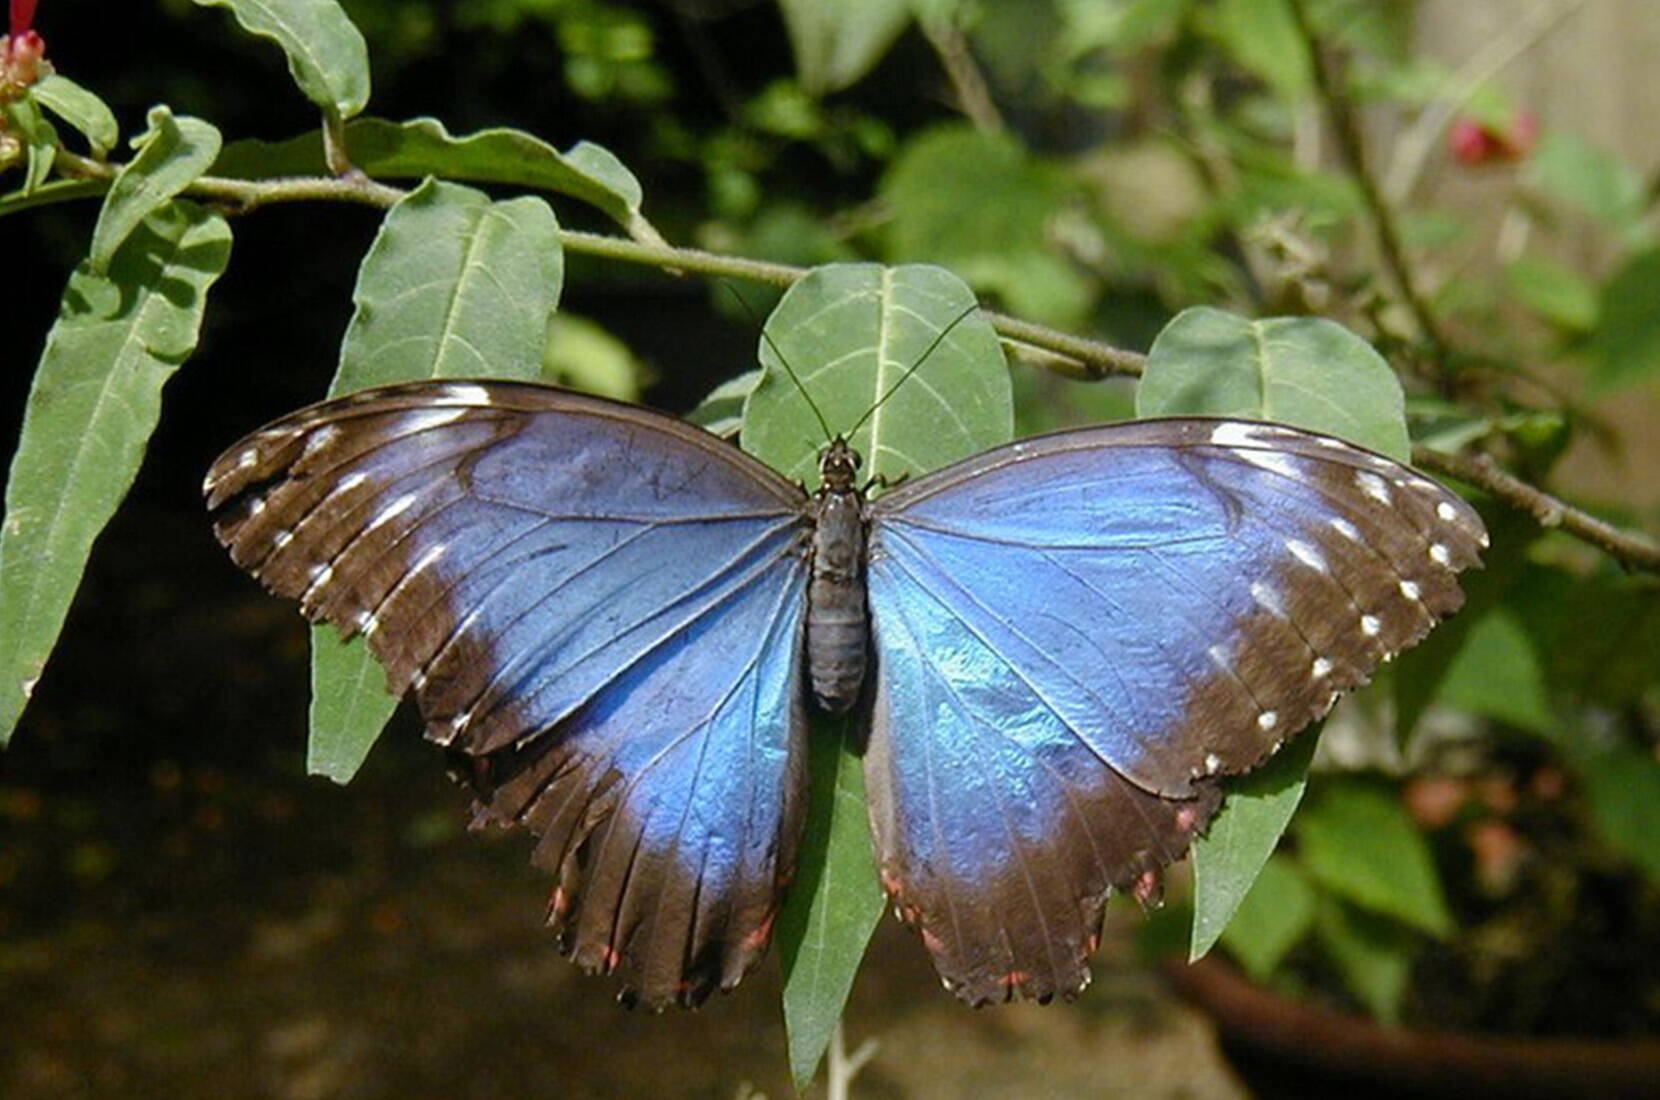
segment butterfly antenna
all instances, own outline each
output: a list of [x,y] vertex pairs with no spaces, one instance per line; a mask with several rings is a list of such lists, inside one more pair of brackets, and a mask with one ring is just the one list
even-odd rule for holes
[[764,323],[753,308],[731,284],[723,281],[721,285],[734,297],[760,333],[763,340],[771,350],[801,394],[818,422],[826,442],[830,442],[834,437],[822,412],[776,343],[767,332]]
[[853,426],[846,434],[848,438],[852,437],[875,412],[921,367],[957,326],[980,308],[977,302],[969,306],[940,331],[926,349],[893,385],[889,387]]

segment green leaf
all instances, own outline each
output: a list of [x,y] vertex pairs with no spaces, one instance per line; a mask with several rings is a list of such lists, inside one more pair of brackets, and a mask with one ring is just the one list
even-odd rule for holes
[[1614,275],[1602,290],[1599,309],[1591,341],[1593,389],[1603,393],[1653,378],[1660,369],[1660,249],[1652,249],[1633,256]]
[[245,31],[275,41],[285,53],[291,75],[310,102],[344,119],[357,115],[366,105],[371,88],[367,49],[364,38],[336,0],[192,0],[199,6],[228,8]]
[[324,776],[338,784],[348,784],[362,765],[372,744],[400,702],[386,690],[386,675],[359,638],[344,640],[333,625],[319,624],[311,627],[311,696],[306,766],[308,774]]
[[1601,749],[1583,749],[1570,753],[1582,782],[1594,825],[1605,843],[1634,863],[1653,882],[1660,882],[1660,848],[1654,841],[1660,834],[1660,763],[1651,752],[1623,744]]
[[1058,212],[1079,198],[1081,192],[1071,175],[1050,163],[1031,157],[1009,136],[982,134],[963,123],[937,127],[909,140],[880,184],[880,196],[891,212],[886,254],[892,261],[925,261],[950,267],[974,288],[995,294],[1019,315],[1063,327],[1082,323],[1095,292],[1086,275],[1051,244],[1051,229]]
[[559,312],[552,316],[542,360],[540,380],[615,400],[632,402],[638,399],[646,370],[626,344],[595,322],[566,312]]
[[176,202],[155,211],[132,232],[103,275],[85,261],[71,275],[34,379],[7,485],[4,525],[0,529],[0,744],[9,737],[43,669],[64,620],[93,543],[130,487],[159,416],[162,385],[194,350],[207,292],[228,261],[231,233],[221,217],[188,203]]
[[1491,539],[1491,549],[1484,555],[1483,568],[1460,578],[1467,600],[1459,613],[1438,626],[1425,640],[1398,657],[1392,679],[1397,740],[1406,746],[1423,712],[1437,699],[1474,628],[1514,590],[1526,591],[1530,601],[1536,597],[1532,585],[1517,585],[1528,567],[1527,552],[1540,536],[1540,529],[1533,517],[1509,508],[1483,513]]
[[1405,928],[1387,919],[1348,905],[1335,898],[1324,898],[1317,911],[1316,928],[1321,942],[1352,993],[1377,1018],[1388,1023],[1396,1022],[1418,944]]
[[1527,161],[1525,173],[1532,184],[1571,207],[1599,221],[1617,233],[1627,245],[1639,245],[1652,242],[1652,229],[1647,225],[1645,187],[1640,175],[1629,164],[1572,134],[1554,130],[1546,134]]
[[718,385],[686,416],[687,420],[704,428],[712,433],[728,439],[736,438],[742,426],[744,404],[762,377],[763,371],[759,368],[746,372]]
[[57,154],[59,142],[55,129],[44,117],[35,101],[28,97],[22,97],[5,106],[5,113],[11,128],[22,140],[26,148],[27,160],[24,181],[18,192],[19,196],[32,196],[45,187]]
[[1400,383],[1385,361],[1369,344],[1334,322],[1318,318],[1296,317],[1250,320],[1205,306],[1184,310],[1155,338],[1137,394],[1137,412],[1140,417],[1198,415],[1272,420],[1331,434],[1405,462],[1410,454]]
[[[1013,432],[1011,386],[997,334],[975,308],[973,293],[949,271],[924,265],[835,264],[817,268],[793,285],[766,322],[760,356],[765,373],[746,401],[741,440],[743,448],[792,478],[816,485],[818,453],[826,443],[801,388],[778,361],[782,354],[822,414],[831,433],[846,433],[864,419],[849,441],[867,462],[862,473],[892,478],[923,473],[1008,440]],[[926,355],[926,361],[895,391],[893,386]]]
[[1307,47],[1287,0],[1220,0],[1215,12],[1215,29],[1229,50],[1242,66],[1258,75],[1283,95],[1297,97],[1306,92],[1312,84]]
[[872,68],[909,22],[912,0],[863,0],[854,4],[827,4],[817,0],[779,0],[801,83],[812,95],[822,95],[850,86]]
[[1318,730],[1306,730],[1284,747],[1277,755],[1256,771],[1229,782],[1225,803],[1204,835],[1192,845],[1195,883],[1194,914],[1189,952],[1190,962],[1206,955],[1237,913],[1273,851],[1305,792],[1307,769],[1318,741]]
[[[607,149],[584,141],[564,153],[529,133],[505,128],[488,129],[460,137],[450,135],[439,120],[420,118],[401,123],[369,118],[347,124],[344,135],[355,166],[376,178],[420,178],[429,176],[551,190],[585,201],[614,219],[635,239],[656,242],[662,239],[640,213],[642,190],[635,176]],[[213,167],[214,175],[253,179],[293,175],[314,175],[326,172],[320,135],[315,132],[282,142],[240,141],[228,146]]]
[[1548,700],[1542,663],[1529,636],[1514,616],[1501,607],[1481,617],[1470,629],[1468,637],[1446,674],[1437,700],[1444,705],[1498,720],[1548,736],[1554,734],[1559,723]]
[[805,1089],[815,1074],[841,1014],[860,960],[884,909],[866,807],[862,761],[851,748],[857,735],[853,717],[815,715],[810,742],[810,805],[795,876],[777,926],[785,978],[783,998],[791,1071],[799,1091]]
[[1505,269],[1506,281],[1516,298],[1543,320],[1562,329],[1576,333],[1589,331],[1595,323],[1598,313],[1597,290],[1584,276],[1570,268],[1541,256],[1523,256]]
[[114,114],[98,96],[65,77],[53,73],[29,89],[33,99],[72,126],[86,138],[96,158],[103,159],[119,140],[119,128]]
[[1289,952],[1314,926],[1316,898],[1315,891],[1294,861],[1276,854],[1268,860],[1222,936],[1222,942],[1250,975],[1259,980],[1266,979]]
[[533,380],[539,376],[551,316],[562,288],[563,260],[557,221],[544,200],[527,196],[496,202],[480,191],[430,180],[397,204],[387,216],[362,265],[354,293],[355,313],[349,325],[331,395],[378,385],[422,378],[494,377]]
[[1452,929],[1452,922],[1427,843],[1394,793],[1358,780],[1335,779],[1326,783],[1298,818],[1296,834],[1303,863],[1311,876],[1327,889],[1357,905],[1436,936],[1446,936]]
[[220,133],[210,124],[190,117],[175,118],[166,106],[153,107],[148,115],[149,130],[135,141],[140,152],[119,171],[106,196],[95,226],[88,261],[94,271],[103,272],[128,235],[153,212],[168,202],[207,170],[220,149]]
[[[396,205],[388,214],[361,267],[354,295],[356,310],[347,331],[330,396],[394,382],[443,377],[494,377],[535,380],[540,374],[550,319],[562,286],[563,264],[557,221],[542,199],[527,196],[500,202],[469,188],[430,180]],[[307,767],[343,784],[355,774],[398,702],[385,690],[385,680],[360,637],[344,643],[324,627],[313,631],[311,735]]]

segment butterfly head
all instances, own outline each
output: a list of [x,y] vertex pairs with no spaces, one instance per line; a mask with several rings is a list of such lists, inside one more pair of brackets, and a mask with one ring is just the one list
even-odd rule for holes
[[862,459],[858,452],[851,448],[844,437],[836,436],[820,456],[821,485],[825,490],[835,493],[843,493],[852,491]]

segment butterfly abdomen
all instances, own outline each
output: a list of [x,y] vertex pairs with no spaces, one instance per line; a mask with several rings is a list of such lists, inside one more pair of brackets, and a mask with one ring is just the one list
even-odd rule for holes
[[866,535],[862,501],[856,491],[826,489],[814,499],[813,553],[807,624],[807,658],[813,694],[818,705],[830,713],[843,713],[857,701],[867,664],[868,620],[863,563]]

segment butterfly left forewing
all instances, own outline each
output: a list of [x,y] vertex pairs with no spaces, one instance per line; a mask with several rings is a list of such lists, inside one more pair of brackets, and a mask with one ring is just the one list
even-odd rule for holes
[[[1474,563],[1486,537],[1474,512],[1457,497],[1396,463],[1327,437],[1250,422],[1170,419],[1088,429],[1011,444],[905,485],[873,504],[869,590],[880,670],[868,776],[885,878],[902,909],[920,921],[944,977],[972,1001],[1010,992],[1075,991],[1083,959],[1050,960],[1054,947],[1086,947],[1099,916],[1101,884],[1142,889],[1148,871],[1179,855],[1214,803],[1214,776],[1247,770],[1460,603],[1456,572]],[[1037,972],[1053,978],[1024,986],[1020,980]]]
[[431,737],[449,748],[478,795],[478,824],[528,825],[541,837],[535,859],[560,875],[549,916],[581,965],[622,975],[625,996],[651,1004],[690,1002],[737,981],[763,951],[799,836],[804,795],[800,658],[805,579],[802,491],[708,433],[643,410],[535,385],[449,381],[388,387],[303,410],[245,439],[214,463],[206,485],[219,536],[236,561],[278,594],[300,600],[308,616],[366,636],[396,692],[413,690]]

